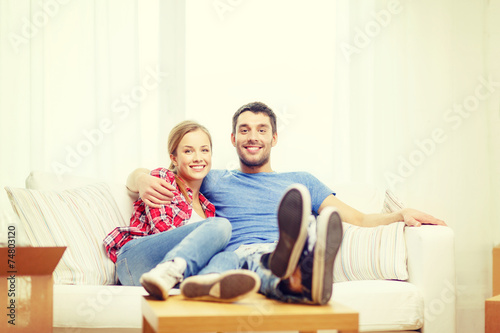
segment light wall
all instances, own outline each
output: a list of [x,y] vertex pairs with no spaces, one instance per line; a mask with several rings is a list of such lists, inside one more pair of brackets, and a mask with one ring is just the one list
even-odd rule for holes
[[[497,203],[500,201],[500,122],[500,103],[494,99],[488,102],[488,108],[490,109],[488,122],[489,126],[488,132],[489,136],[488,153],[490,157],[490,173],[491,177],[490,186],[491,196],[490,207],[492,223],[493,245],[500,245],[500,209]],[[485,56],[487,67],[493,76],[498,79],[500,76],[500,49],[500,25],[496,19],[495,14],[500,13],[500,0],[490,3],[487,13],[487,24],[486,28],[488,32],[487,43],[485,49]]]
[[257,100],[266,103],[278,114],[278,144],[273,150],[271,162],[274,169],[280,171],[308,170],[327,183],[332,183],[334,176],[330,167],[333,163],[333,155],[329,153],[335,135],[331,127],[332,122],[335,45],[334,40],[335,22],[332,18],[334,11],[334,2],[325,0],[306,6],[304,2],[276,1],[236,1],[232,9],[219,10],[209,2],[204,2],[204,7],[195,1],[187,1],[186,6],[186,112],[187,118],[194,118],[208,126],[214,138],[214,166],[220,168],[238,168],[238,160],[230,141],[232,115],[240,106]]

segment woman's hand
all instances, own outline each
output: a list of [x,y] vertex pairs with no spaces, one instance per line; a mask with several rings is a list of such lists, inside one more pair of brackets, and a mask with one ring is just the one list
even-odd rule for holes
[[415,209],[409,208],[404,208],[400,212],[406,225],[411,226],[419,227],[423,224],[440,225],[447,226],[445,222],[430,215],[422,212]]

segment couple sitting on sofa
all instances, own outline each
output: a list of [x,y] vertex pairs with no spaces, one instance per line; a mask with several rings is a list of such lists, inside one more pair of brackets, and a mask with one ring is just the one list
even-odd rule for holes
[[[115,264],[120,283],[128,285],[143,285],[148,292],[157,298],[165,299],[170,289],[180,282],[181,293],[187,298],[226,301],[234,301],[257,290],[269,297],[288,302],[324,304],[331,298],[333,265],[342,237],[342,220],[359,226],[374,226],[404,220],[407,225],[436,224],[444,225],[443,221],[413,209],[407,209],[391,214],[363,214],[338,200],[330,189],[310,174],[302,172],[278,173],[272,171],[270,163],[271,148],[277,144],[276,117],[273,111],[263,103],[256,102],[245,105],[234,114],[231,138],[240,159],[240,170],[210,170],[212,145],[209,133],[205,128],[193,122],[182,122],[170,132],[168,147],[172,163],[169,170],[161,168],[150,172],[140,168],[130,175],[127,185],[132,191],[139,192],[140,197],[134,204],[135,211],[128,227],[117,227],[104,240],[109,257]],[[319,215],[316,223],[311,211]]]

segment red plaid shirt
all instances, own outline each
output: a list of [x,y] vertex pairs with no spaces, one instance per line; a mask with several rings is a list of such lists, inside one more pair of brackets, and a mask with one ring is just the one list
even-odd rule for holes
[[[173,172],[164,168],[159,168],[151,171],[151,175],[164,179],[173,185],[177,190],[173,191],[174,197],[170,205],[163,205],[159,208],[151,208],[144,203],[141,198],[134,202],[134,212],[130,220],[130,226],[126,227],[117,227],[110,233],[106,237],[103,241],[109,258],[116,263],[118,250],[128,242],[133,239],[166,231],[184,225],[186,221],[190,219],[192,212],[192,208],[180,191],[178,186],[175,180],[175,176]],[[215,216],[215,207],[200,192],[199,196],[200,202],[207,218]],[[192,190],[186,186],[186,191],[192,202]]]

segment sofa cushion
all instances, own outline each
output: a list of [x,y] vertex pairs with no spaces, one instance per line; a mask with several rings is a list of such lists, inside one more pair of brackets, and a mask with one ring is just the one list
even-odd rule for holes
[[401,210],[405,207],[404,203],[390,190],[389,189],[385,191],[385,193],[383,205],[381,212],[382,213],[389,213]]
[[53,327],[90,328],[135,328],[140,329],[142,326],[141,303],[141,298],[148,294],[142,287],[126,286],[100,286],[78,285],[54,285],[54,318]]
[[26,179],[25,183],[27,189],[42,190],[53,190],[60,191],[93,184],[105,182],[109,187],[111,194],[115,201],[123,218],[127,226],[133,212],[133,203],[138,199],[138,194],[127,189],[126,185],[119,183],[115,183],[97,179],[71,175],[66,174],[62,175],[57,175],[53,173],[41,171],[32,171]]
[[367,331],[380,332],[408,330],[416,330],[422,328],[424,320],[424,304],[423,299],[417,287],[413,284],[406,282],[373,280],[375,281],[352,281],[348,282],[334,283],[332,300],[356,310],[360,313],[359,321],[360,331]]
[[106,255],[102,240],[116,226],[125,224],[111,193],[109,186],[103,183],[98,183],[91,185],[60,191],[42,191],[5,187],[13,207],[20,219],[22,227],[31,246],[66,246],[67,249],[54,272],[54,283],[59,284],[116,284],[115,268],[113,262]]
[[[390,225],[371,228],[362,228],[347,223],[343,223],[344,234],[341,248],[336,258],[334,269],[334,281],[339,283],[343,281],[385,279],[405,280],[408,278],[406,245],[404,235],[404,223],[394,223]],[[365,213],[389,213],[402,209],[405,205],[389,190],[383,190],[367,184],[353,183],[345,183],[332,187],[336,189],[338,199]]]
[[[141,297],[148,294],[142,287],[118,286],[83,286],[54,285],[54,328],[61,328],[68,327],[81,329],[92,328],[141,328],[142,323],[141,314]],[[416,286],[410,283],[395,281],[353,281],[334,284],[332,301],[338,302],[360,312],[360,331],[384,331],[415,330],[422,327],[423,319],[423,300]],[[178,294],[178,289],[173,289],[171,295]]]
[[359,227],[343,222],[343,238],[342,243],[334,264],[334,282],[361,280],[408,280],[407,259],[407,253],[404,232],[405,225],[404,222],[391,223],[391,224],[369,228]]

